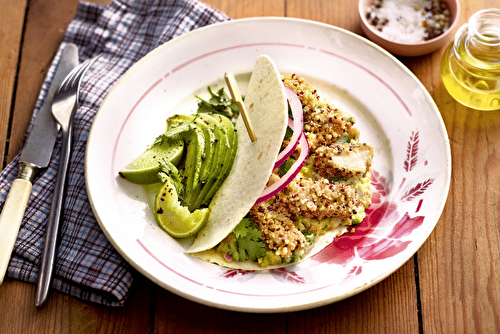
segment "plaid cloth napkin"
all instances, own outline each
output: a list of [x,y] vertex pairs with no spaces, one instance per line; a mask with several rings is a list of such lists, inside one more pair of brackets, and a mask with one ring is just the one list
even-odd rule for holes
[[[206,25],[230,19],[225,15],[203,3],[193,0],[113,0],[108,6],[85,3],[79,3],[76,16],[68,27],[62,44],[47,75],[35,108],[34,115],[39,111],[46,94],[62,49],[69,41],[78,45],[80,62],[100,54],[102,55],[87,73],[81,86],[80,101],[74,127],[74,146],[68,173],[67,193],[60,233],[60,241],[52,288],[81,299],[111,306],[122,306],[126,301],[136,273],[115,250],[103,234],[92,212],[85,189],[84,164],[86,143],[93,119],[103,100],[115,82],[137,61],[156,47],[184,33]],[[7,276],[34,283],[38,276],[40,259],[45,237],[46,224],[49,215],[60,150],[60,140],[56,144],[50,165],[34,182],[32,192],[8,268]],[[0,173],[0,208],[2,207],[11,184],[18,174],[18,157]]]

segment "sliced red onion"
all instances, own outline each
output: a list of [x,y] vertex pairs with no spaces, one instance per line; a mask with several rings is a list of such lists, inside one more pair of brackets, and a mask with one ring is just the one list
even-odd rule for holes
[[287,146],[284,150],[279,153],[277,160],[275,164],[275,168],[281,166],[284,162],[294,151],[299,142],[299,139],[302,132],[303,126],[303,112],[302,105],[298,97],[294,91],[290,87],[285,86],[285,90],[286,96],[292,112],[293,118],[288,120],[288,125],[293,131],[292,136]]
[[300,133],[299,141],[301,148],[301,152],[299,157],[295,163],[291,167],[284,176],[274,183],[268,187],[264,189],[260,196],[255,204],[258,204],[270,198],[275,195],[288,185],[297,175],[305,164],[308,158],[309,154],[309,146],[305,135],[303,131],[295,131]]

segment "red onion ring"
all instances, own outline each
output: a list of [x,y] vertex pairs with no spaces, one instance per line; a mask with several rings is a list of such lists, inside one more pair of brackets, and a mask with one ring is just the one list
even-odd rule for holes
[[292,136],[286,148],[282,151],[279,154],[274,168],[281,166],[285,161],[294,151],[299,142],[300,136],[302,132],[303,126],[303,111],[301,102],[295,92],[289,87],[285,86],[285,90],[286,96],[292,112],[293,118],[288,120],[288,125],[293,131]]
[[295,131],[300,133],[299,141],[301,148],[301,152],[299,157],[297,160],[287,172],[286,174],[277,181],[268,187],[264,189],[260,196],[257,200],[255,204],[258,204],[274,196],[289,184],[297,175],[305,164],[308,158],[309,154],[309,145],[307,141],[306,137],[303,131]]

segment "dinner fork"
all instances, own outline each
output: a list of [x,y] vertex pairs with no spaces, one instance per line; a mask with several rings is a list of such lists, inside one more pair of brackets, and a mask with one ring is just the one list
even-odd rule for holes
[[63,81],[59,89],[53,98],[52,105],[52,113],[57,122],[59,123],[62,134],[62,144],[58,169],[57,176],[47,228],[45,240],[45,245],[43,250],[37,286],[35,305],[40,306],[46,302],[48,295],[52,277],[55,260],[55,254],[60,222],[64,200],[67,174],[67,169],[71,155],[73,123],[77,108],[78,102],[78,94],[83,76],[99,57],[95,57],[79,65],[70,72]]

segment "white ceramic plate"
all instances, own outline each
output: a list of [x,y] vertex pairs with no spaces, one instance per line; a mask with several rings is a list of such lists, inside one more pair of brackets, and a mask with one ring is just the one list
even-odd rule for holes
[[[86,177],[88,193],[96,216],[107,237],[126,260],[157,284],[188,299],[220,308],[251,312],[282,312],[311,308],[338,301],[367,289],[385,278],[410,259],[428,237],[440,217],[448,192],[451,170],[450,150],[446,130],[437,107],[423,86],[407,68],[385,51],[359,36],[328,25],[304,20],[280,18],[259,18],[230,21],[200,29],[177,38],[153,51],[140,61],[120,80],[107,97],[95,119],[88,143],[86,162]],[[364,222],[351,234],[344,235],[314,257],[292,267],[262,272],[249,272],[229,270],[184,255],[186,242],[175,241],[157,227],[143,188],[119,178],[117,172],[144,150],[164,130],[166,118],[173,113],[192,112],[196,109],[195,94],[206,94],[207,85],[223,85],[223,74],[228,71],[238,74],[243,88],[256,59],[260,54],[267,54],[274,60],[282,73],[297,73],[316,85],[321,94],[356,117],[362,140],[374,146],[373,177],[373,203]]]

